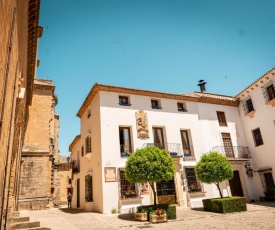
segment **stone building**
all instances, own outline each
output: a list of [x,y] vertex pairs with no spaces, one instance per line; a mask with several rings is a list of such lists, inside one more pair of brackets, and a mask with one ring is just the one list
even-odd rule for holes
[[28,108],[32,104],[33,81],[35,74],[37,62],[37,39],[42,36],[42,28],[38,26],[40,4],[40,0],[10,0],[8,1],[0,0],[0,29],[1,33],[0,38],[0,127],[0,218],[0,228],[3,229],[6,227],[6,221],[9,213],[17,208],[17,202],[18,198],[21,155],[21,149],[23,142],[29,113]]
[[66,190],[69,177],[65,177],[70,173],[70,165],[66,162],[61,163],[59,159],[59,151],[58,147],[59,133],[59,116],[55,114],[55,107],[58,101],[57,97],[54,93],[55,85],[49,80],[34,79],[33,101],[31,107],[30,105],[29,121],[26,132],[22,154],[22,162],[20,184],[19,209],[42,209],[48,207],[52,207],[55,203],[60,204],[66,198],[66,194],[60,186],[63,186]]

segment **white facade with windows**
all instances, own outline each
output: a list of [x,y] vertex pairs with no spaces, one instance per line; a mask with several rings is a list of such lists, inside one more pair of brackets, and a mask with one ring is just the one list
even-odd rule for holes
[[240,102],[239,108],[242,122],[244,128],[245,134],[252,156],[253,163],[254,175],[253,181],[258,185],[254,187],[256,193],[262,195],[265,190],[270,186],[274,186],[275,170],[275,140],[274,142],[275,134],[275,69],[273,68],[258,79],[236,96],[236,97]]
[[[172,181],[157,184],[158,194],[158,202],[171,202],[183,206],[197,207],[201,205],[201,199],[205,197],[220,197],[215,185],[201,184],[197,179],[193,169],[202,154],[213,150],[223,153],[229,160],[234,170],[234,180],[222,182],[222,190],[224,195],[243,195],[249,200],[258,200],[263,193],[263,189],[257,189],[261,183],[260,176],[256,176],[252,179],[246,175],[245,163],[250,162],[253,169],[269,169],[273,167],[271,161],[262,158],[262,152],[257,148],[264,148],[265,154],[275,160],[272,156],[272,151],[266,144],[271,143],[275,130],[272,126],[265,124],[265,119],[257,118],[258,114],[267,117],[264,113],[258,111],[258,104],[260,100],[254,102],[254,94],[241,96],[241,100],[251,98],[256,112],[252,118],[244,116],[252,111],[243,110],[243,103],[239,103],[235,98],[207,93],[171,94],[95,84],[76,115],[80,118],[81,135],[77,136],[70,146],[71,159],[78,168],[73,171],[73,197],[72,204],[73,208],[83,208],[103,213],[111,213],[113,208],[122,213],[134,211],[136,206],[143,204],[150,204],[152,200],[150,190],[147,185],[131,184],[125,179],[123,170],[129,154],[133,153],[136,149],[151,145],[166,149],[173,159],[176,169],[176,173]],[[255,147],[251,132],[259,128],[263,137],[264,145]],[[274,106],[264,104],[269,112],[268,119],[275,121]],[[269,135],[263,130],[267,128],[274,133]],[[259,139],[257,132],[254,138]],[[258,126],[257,122],[264,122]],[[140,123],[141,128],[137,128]],[[269,92],[273,92],[268,88]]]

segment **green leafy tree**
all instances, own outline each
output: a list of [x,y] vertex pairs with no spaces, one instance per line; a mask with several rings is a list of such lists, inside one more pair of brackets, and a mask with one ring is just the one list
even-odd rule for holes
[[200,160],[197,164],[195,168],[195,170],[199,180],[203,182],[208,184],[215,183],[219,191],[221,197],[223,197],[220,187],[220,182],[221,182],[228,179],[232,179],[234,175],[233,170],[230,164],[224,155],[221,154],[217,152],[210,152],[206,154],[203,154]]
[[134,154],[129,157],[126,163],[125,172],[126,179],[132,183],[144,183],[148,182],[152,189],[154,197],[154,205],[156,205],[156,190],[154,184],[156,182],[160,182],[164,180],[167,181],[172,179],[175,172],[175,168],[171,156],[164,150],[151,146],[141,149],[137,149]]

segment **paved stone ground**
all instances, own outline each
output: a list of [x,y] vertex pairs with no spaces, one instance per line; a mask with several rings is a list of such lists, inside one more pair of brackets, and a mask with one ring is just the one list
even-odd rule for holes
[[187,208],[177,208],[177,219],[169,221],[165,223],[157,224],[152,224],[148,222],[141,222],[135,221],[132,214],[125,214],[121,215],[117,214],[103,214],[87,212],[83,212],[82,210],[62,208],[57,208],[49,210],[27,211],[21,211],[21,216],[30,216],[31,221],[39,220],[42,227],[51,227],[52,230],[97,230],[104,229],[108,230],[121,229],[125,230],[128,229],[132,230],[143,229],[167,229],[171,230],[176,229],[186,229],[207,230],[211,229],[220,230],[252,230],[256,229],[267,230],[275,230],[275,202],[257,202],[255,203],[248,204],[248,211],[244,212],[227,214],[221,214],[206,212],[199,210],[191,210]]

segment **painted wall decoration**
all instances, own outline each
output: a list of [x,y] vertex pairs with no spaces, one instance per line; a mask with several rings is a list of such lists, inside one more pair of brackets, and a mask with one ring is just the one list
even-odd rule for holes
[[114,167],[105,167],[104,170],[105,178],[105,182],[115,182],[116,180],[116,168]]
[[137,130],[137,134],[138,138],[143,139],[145,139],[149,138],[149,134],[148,123],[147,113],[143,113],[145,112],[142,110],[138,110],[140,111],[136,112],[136,118]]

